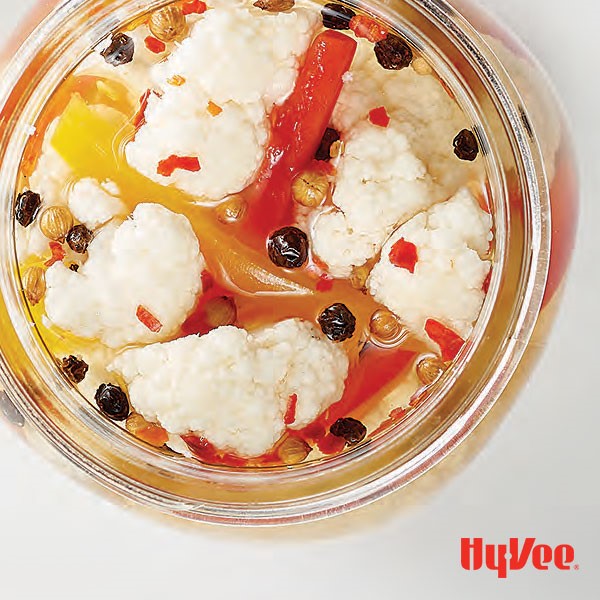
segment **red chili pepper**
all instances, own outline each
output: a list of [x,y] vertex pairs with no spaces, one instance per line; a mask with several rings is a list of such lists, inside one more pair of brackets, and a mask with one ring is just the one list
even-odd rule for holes
[[365,38],[369,41],[375,43],[384,39],[387,37],[388,33],[384,27],[382,26],[375,20],[363,15],[355,15],[350,21],[350,28],[358,38]]
[[464,345],[465,341],[453,331],[441,323],[433,319],[428,319],[425,325],[425,330],[430,339],[436,343],[440,348],[443,360],[446,361],[454,360],[461,349]]
[[344,448],[346,444],[345,440],[342,438],[334,435],[329,433],[317,441],[317,445],[319,449],[323,454],[327,455],[331,455],[340,453]]
[[393,245],[390,251],[389,256],[390,261],[394,266],[406,269],[413,274],[418,260],[418,256],[417,247],[412,243],[407,241],[403,238],[401,238]]
[[291,394],[288,400],[286,411],[284,417],[284,424],[289,425],[293,424],[295,420],[296,416],[296,412],[297,404],[298,399],[297,394]]
[[492,272],[492,271],[491,267],[483,283],[482,288],[483,292],[486,294],[488,293],[491,280]]
[[330,291],[333,287],[334,281],[326,274],[321,274],[318,281],[316,285],[316,290],[320,292],[325,292]]
[[329,122],[343,85],[342,77],[349,69],[358,45],[355,40],[338,31],[327,30],[316,37],[307,52],[304,64],[301,68],[293,92],[283,104],[275,109],[272,116],[273,123],[269,145],[254,188],[255,196],[249,207],[247,215],[252,231],[263,240],[273,229],[292,223],[294,204],[291,193],[291,179],[311,161],[321,141]]
[[164,53],[166,49],[166,44],[162,41],[152,36],[147,36],[144,41],[146,48],[151,52],[158,54]]
[[133,122],[134,128],[138,129],[145,124],[145,113],[148,105],[149,99],[152,94],[152,90],[148,89],[140,98],[140,107],[137,113],[134,118]]
[[197,14],[202,14],[207,10],[207,6],[205,2],[197,0],[190,0],[185,2],[184,2],[182,6],[182,10],[184,15]]
[[387,128],[390,122],[390,118],[384,106],[373,109],[369,113],[369,121],[374,125],[382,127]]
[[175,170],[179,169],[193,172],[197,172],[201,170],[201,166],[197,157],[183,156],[172,155],[169,157],[159,162],[157,170],[157,174],[167,177],[171,176]]
[[62,245],[57,242],[53,241],[49,243],[49,247],[52,255],[50,259],[44,263],[46,267],[50,267],[56,263],[61,261],[66,257],[66,253]]
[[162,326],[161,322],[144,307],[140,305],[137,309],[136,316],[141,323],[154,333],[160,332],[163,326]]

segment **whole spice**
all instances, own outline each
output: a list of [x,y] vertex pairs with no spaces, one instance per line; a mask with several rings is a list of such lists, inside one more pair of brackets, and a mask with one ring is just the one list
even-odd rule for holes
[[322,139],[318,149],[315,154],[315,159],[321,161],[329,161],[332,156],[331,151],[332,144],[340,140],[340,135],[338,131],[332,128],[328,127],[325,131]]
[[377,42],[385,38],[388,34],[387,30],[375,20],[369,17],[362,15],[356,15],[351,20],[349,26],[356,36],[360,38],[364,38],[371,42]]
[[447,368],[444,362],[438,358],[433,356],[428,356],[419,361],[416,366],[416,371],[417,375],[423,384],[429,385],[437,381]]
[[161,447],[168,441],[169,437],[168,433],[162,426],[147,421],[141,414],[133,413],[126,419],[126,429],[133,435],[139,439],[155,447]]
[[418,261],[418,256],[417,247],[411,242],[406,241],[404,238],[400,238],[392,247],[389,254],[389,260],[394,266],[408,270],[410,273],[414,273],[415,267]]
[[413,53],[409,46],[400,38],[393,34],[388,34],[386,38],[379,41],[375,44],[374,49],[379,64],[384,68],[390,70],[399,70],[409,66],[413,58]]
[[325,174],[312,171],[304,171],[295,178],[292,184],[292,193],[295,201],[300,205],[312,208],[319,206],[326,197],[329,189],[329,183]]
[[345,440],[347,445],[352,446],[358,444],[366,437],[367,429],[361,422],[353,418],[347,417],[349,418],[339,418],[330,428],[330,433],[337,437],[341,437]]
[[393,313],[388,310],[380,309],[373,313],[369,326],[371,334],[380,341],[389,343],[390,342],[396,341],[402,336],[403,328],[398,318]]
[[87,363],[81,359],[77,358],[76,356],[70,355],[70,356],[63,358],[60,363],[60,367],[63,372],[70,381],[75,384],[78,384],[83,381],[88,371],[89,367]]
[[205,313],[204,317],[206,324],[212,328],[217,328],[223,326],[233,325],[237,319],[237,307],[234,299],[226,296],[221,296],[210,299],[206,304],[204,308]]
[[369,121],[374,125],[382,127],[387,128],[390,122],[390,118],[384,106],[370,110],[369,115]]
[[89,244],[93,238],[93,232],[88,229],[82,223],[71,228],[67,234],[66,241],[70,248],[76,253],[83,254],[87,251]]
[[252,5],[258,8],[265,11],[274,13],[287,11],[294,7],[295,3],[295,0],[258,0]]
[[28,227],[35,219],[41,204],[41,199],[40,195],[34,192],[27,190],[18,195],[15,207],[15,218],[18,223],[24,227]]
[[464,129],[456,136],[453,142],[454,150],[455,155],[460,159],[466,161],[474,161],[477,157],[479,152],[479,148],[476,136],[472,131]]
[[160,54],[166,52],[166,44],[162,41],[152,36],[147,36],[144,41],[146,48],[151,52],[156,54]]
[[160,161],[157,168],[157,173],[162,176],[167,177],[171,176],[177,169],[193,172],[198,172],[202,169],[198,157],[171,155],[166,159]]
[[42,233],[51,240],[63,242],[67,234],[73,226],[73,217],[69,209],[63,206],[54,206],[46,209],[42,212],[39,218],[39,226]]
[[34,266],[26,270],[22,278],[22,284],[25,295],[28,301],[33,305],[39,304],[46,291],[45,271],[42,267]]
[[170,5],[162,9],[155,11],[151,16],[149,22],[149,28],[153,36],[163,42],[171,42],[184,34],[187,29],[187,22],[184,14],[182,8],[176,5]]
[[135,50],[135,44],[132,38],[123,33],[117,33],[112,36],[111,44],[100,53],[107,63],[113,66],[118,66],[130,63],[133,59]]
[[353,336],[356,326],[356,319],[352,312],[343,303],[335,303],[327,308],[319,315],[318,320],[320,326],[324,334],[331,340],[337,342],[345,341]]
[[159,333],[162,329],[163,325],[150,311],[143,306],[139,305],[136,311],[136,315],[137,319],[153,333]]
[[277,446],[277,454],[282,463],[289,465],[298,464],[304,461],[308,456],[312,450],[311,446],[303,440],[293,436],[288,436]]
[[111,419],[117,421],[123,421],[128,417],[130,410],[128,399],[124,391],[118,386],[111,384],[101,384],[95,394],[95,400],[101,412]]
[[425,325],[425,330],[430,339],[436,343],[440,348],[443,361],[450,361],[454,359],[466,342],[453,331],[441,323],[433,319],[428,319]]
[[331,29],[344,30],[350,29],[350,23],[352,18],[356,16],[354,12],[349,8],[340,4],[334,3],[325,4],[321,12],[324,27]]
[[309,244],[307,235],[302,231],[295,227],[285,227],[274,232],[270,237],[268,241],[268,253],[269,257],[274,264],[280,267],[292,269],[301,267],[307,261]]
[[217,204],[216,211],[217,217],[220,222],[225,224],[229,223],[233,223],[240,220],[246,212],[247,204],[245,200],[240,195],[232,195],[226,200],[218,205]]

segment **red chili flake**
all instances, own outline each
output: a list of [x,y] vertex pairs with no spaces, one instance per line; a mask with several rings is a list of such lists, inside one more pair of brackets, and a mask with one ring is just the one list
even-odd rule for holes
[[45,266],[50,267],[56,263],[61,261],[66,257],[66,252],[61,244],[57,242],[53,241],[49,243],[49,245],[52,255],[50,259],[45,262]]
[[380,127],[387,128],[390,122],[390,118],[384,106],[373,109],[369,113],[369,119],[372,124]]
[[141,126],[145,124],[145,113],[148,105],[149,99],[152,94],[152,90],[148,89],[140,98],[140,107],[138,111],[133,120],[133,124],[136,129],[140,128]]
[[154,333],[160,332],[163,327],[159,320],[155,317],[144,307],[140,305],[137,309],[136,314],[138,320]]
[[207,6],[205,2],[198,0],[189,0],[184,2],[182,6],[182,10],[184,15],[195,14],[202,14],[207,10]]
[[386,38],[389,33],[375,20],[363,15],[355,15],[350,21],[349,26],[356,36],[360,38],[365,38],[369,41],[375,43]]
[[407,411],[405,408],[399,407],[401,408],[396,408],[392,410],[389,414],[389,417],[395,421],[399,421],[401,419],[406,415]]
[[336,454],[341,452],[345,448],[346,442],[342,437],[335,436],[329,432],[328,434],[319,440],[318,439],[317,445],[319,449],[323,454],[328,455]]
[[207,105],[207,110],[211,115],[212,116],[217,116],[223,112],[223,109],[212,101],[209,101]]
[[463,339],[454,332],[441,323],[433,319],[428,319],[425,326],[425,330],[430,339],[436,343],[440,348],[442,355],[442,360],[447,361],[454,360],[458,353],[465,343]]
[[321,274],[318,281],[316,285],[316,290],[320,292],[325,292],[330,291],[333,287],[333,280],[326,274]]
[[390,262],[395,266],[407,269],[409,272],[414,273],[416,263],[418,262],[418,254],[416,246],[413,243],[406,241],[403,237],[395,243],[390,251],[389,256]]
[[198,157],[185,157],[174,155],[171,156],[159,162],[157,170],[157,174],[167,177],[171,176],[175,170],[179,169],[194,172],[199,172],[201,168]]
[[491,267],[483,283],[482,288],[483,292],[486,294],[488,293],[491,280],[492,272],[492,271]]
[[284,417],[284,423],[287,425],[291,425],[295,421],[296,417],[296,412],[298,397],[297,399],[297,394],[293,394],[289,396],[286,411]]
[[166,44],[162,41],[152,36],[147,36],[144,41],[146,48],[151,52],[158,54],[164,53],[166,50]]
[[201,274],[201,280],[203,293],[207,292],[214,286],[215,282],[213,277],[210,272],[204,270]]

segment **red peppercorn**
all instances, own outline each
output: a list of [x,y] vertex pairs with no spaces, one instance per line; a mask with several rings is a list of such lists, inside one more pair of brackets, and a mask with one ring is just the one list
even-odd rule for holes
[[160,40],[152,36],[147,36],[144,41],[147,49],[151,52],[158,54],[164,53],[166,50],[166,44]]
[[450,329],[441,323],[433,319],[428,319],[425,325],[425,330],[430,339],[436,343],[440,348],[443,361],[449,361],[454,360],[465,343],[463,339]]
[[157,169],[157,173],[165,177],[171,176],[176,169],[186,170],[192,172],[197,172],[201,170],[201,166],[197,157],[187,157],[172,155],[169,157],[159,162]]
[[390,118],[384,106],[373,109],[369,113],[369,119],[372,124],[380,127],[387,128],[390,122]]
[[418,254],[416,246],[413,243],[406,241],[403,237],[395,243],[390,251],[389,256],[390,261],[394,266],[407,269],[409,272],[414,273],[415,267],[418,260]]

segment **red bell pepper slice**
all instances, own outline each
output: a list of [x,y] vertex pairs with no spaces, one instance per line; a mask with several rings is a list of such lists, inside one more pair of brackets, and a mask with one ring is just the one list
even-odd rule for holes
[[389,256],[390,261],[394,266],[406,269],[411,273],[414,273],[415,267],[418,260],[418,254],[417,247],[412,243],[407,241],[403,238],[401,238],[393,245],[390,251]]
[[443,360],[446,361],[454,360],[465,343],[465,341],[453,331],[441,323],[433,319],[428,319],[425,325],[425,330],[430,339],[436,343],[440,348]]

